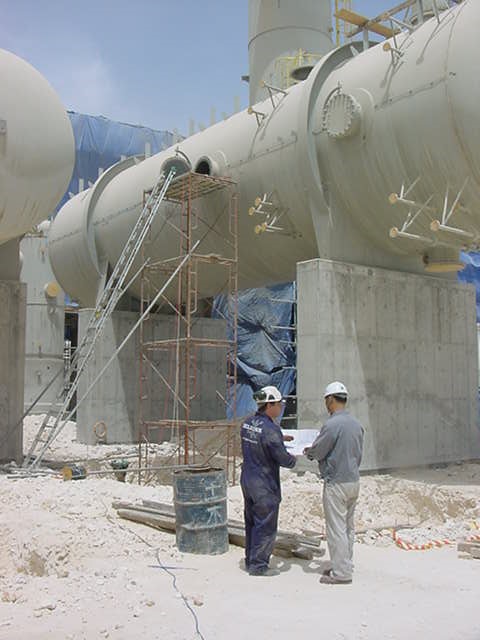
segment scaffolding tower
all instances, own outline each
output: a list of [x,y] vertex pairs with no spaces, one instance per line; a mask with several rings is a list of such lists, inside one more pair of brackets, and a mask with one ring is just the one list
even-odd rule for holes
[[[173,450],[162,470],[185,465],[208,465],[213,461],[224,466],[230,482],[235,483],[236,475],[238,425],[236,417],[238,290],[238,197],[236,183],[227,178],[188,172],[174,180],[167,191],[165,199],[177,213],[166,220],[177,242],[178,253],[172,257],[158,260],[153,257],[153,238],[148,237],[143,245],[140,311],[144,310],[179,264],[185,262],[172,283],[161,298],[162,324],[161,335],[156,334],[154,319],[158,322],[159,313],[146,315],[139,328],[139,374],[138,429],[139,483],[151,475],[153,466],[148,460],[148,445],[152,442],[170,442]],[[229,302],[229,312],[224,319],[225,337],[206,335],[202,319],[211,316],[214,298],[217,294],[225,294]],[[200,364],[207,361],[221,372],[216,378],[223,388],[214,388],[215,377],[210,381],[201,378]],[[215,237],[215,253],[205,253],[202,243],[208,236],[210,249]],[[202,404],[201,388],[208,389],[209,407]]]

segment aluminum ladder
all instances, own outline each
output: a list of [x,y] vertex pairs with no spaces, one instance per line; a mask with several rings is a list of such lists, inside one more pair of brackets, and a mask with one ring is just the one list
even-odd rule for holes
[[142,245],[171,183],[175,176],[176,171],[172,168],[167,177],[162,173],[155,184],[136,222],[111,275],[97,302],[86,329],[85,334],[73,357],[65,376],[68,381],[76,375],[66,393],[62,387],[39,428],[21,467],[33,469],[39,465],[44,455],[64,426],[68,418],[73,412],[68,408],[78,387],[80,376],[84,370],[107,321],[123,294],[137,277],[145,265],[141,267],[124,288],[125,280]]

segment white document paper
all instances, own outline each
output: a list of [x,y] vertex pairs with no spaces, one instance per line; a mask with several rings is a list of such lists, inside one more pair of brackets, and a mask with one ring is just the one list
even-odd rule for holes
[[307,447],[311,446],[318,435],[319,431],[315,429],[301,429],[297,430],[287,429],[282,429],[283,435],[292,436],[295,438],[291,441],[284,442],[286,448],[289,453],[293,455],[303,455],[303,450]]

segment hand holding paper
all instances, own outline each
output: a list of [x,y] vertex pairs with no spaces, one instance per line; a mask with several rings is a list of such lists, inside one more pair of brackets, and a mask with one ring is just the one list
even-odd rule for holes
[[[285,446],[288,452],[293,455],[298,456],[305,455],[305,449],[309,448],[313,443],[318,434],[318,430],[314,429],[301,429],[297,430],[281,429],[284,436]],[[289,437],[287,441],[286,436]]]

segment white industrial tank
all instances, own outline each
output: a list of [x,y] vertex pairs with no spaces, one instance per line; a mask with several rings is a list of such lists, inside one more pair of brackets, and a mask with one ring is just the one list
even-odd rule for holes
[[[152,187],[165,161],[179,150],[186,155],[194,169],[232,177],[239,185],[239,227],[240,287],[249,287],[294,279],[296,262],[317,257],[414,272],[457,269],[459,248],[480,241],[480,131],[476,123],[480,89],[474,70],[480,47],[476,34],[480,24],[480,5],[473,0],[465,0],[460,5],[439,15],[387,42],[362,52],[362,43],[348,44],[325,55],[302,83],[216,125],[143,162],[126,161],[114,167],[90,189],[71,200],[57,216],[50,233],[50,253],[53,269],[62,287],[84,305],[92,305],[106,264],[114,265],[141,210],[142,191]],[[174,205],[165,204],[153,232],[153,256],[165,259],[178,254],[178,237],[164,219],[180,215]],[[223,195],[212,195],[199,206],[204,233],[203,252],[221,252],[221,234],[207,232],[225,203]],[[282,232],[254,235],[255,217],[249,217],[249,209],[265,195],[279,219]],[[219,283],[207,280],[202,295],[213,295]]]
[[[308,80],[316,103],[311,127],[316,143],[320,171],[329,207],[340,217],[342,212],[349,213],[336,227],[334,236],[328,233],[329,224],[326,220],[318,234],[320,252],[330,250],[339,259],[368,263],[366,258],[358,254],[357,226],[378,246],[383,246],[390,252],[409,255],[421,252],[430,258],[430,267],[441,262],[445,269],[450,259],[454,269],[458,262],[458,247],[480,239],[480,130],[476,123],[480,92],[473,61],[478,60],[480,49],[477,33],[480,26],[480,8],[477,2],[467,0],[456,8],[440,14],[440,23],[434,17],[411,33],[404,33],[353,58],[328,77],[315,98],[315,85],[321,73],[321,65]],[[445,231],[432,234],[432,222],[441,218],[445,208],[448,213],[455,203],[447,228],[466,232]],[[409,214],[415,218],[405,235],[387,232],[394,227],[401,229]],[[406,189],[413,187],[402,205],[398,197],[403,184]]]
[[0,245],[27,232],[51,213],[66,191],[74,167],[74,139],[68,116],[57,95],[43,76],[24,60],[5,50],[0,50],[0,77],[1,81],[0,104]]
[[250,104],[254,104],[267,97],[267,92],[261,83],[266,82],[282,88],[291,84],[288,76],[293,72],[301,70],[296,65],[302,65],[304,72],[317,59],[332,49],[332,20],[330,0],[301,0],[301,5],[290,0],[249,0],[249,70]]

